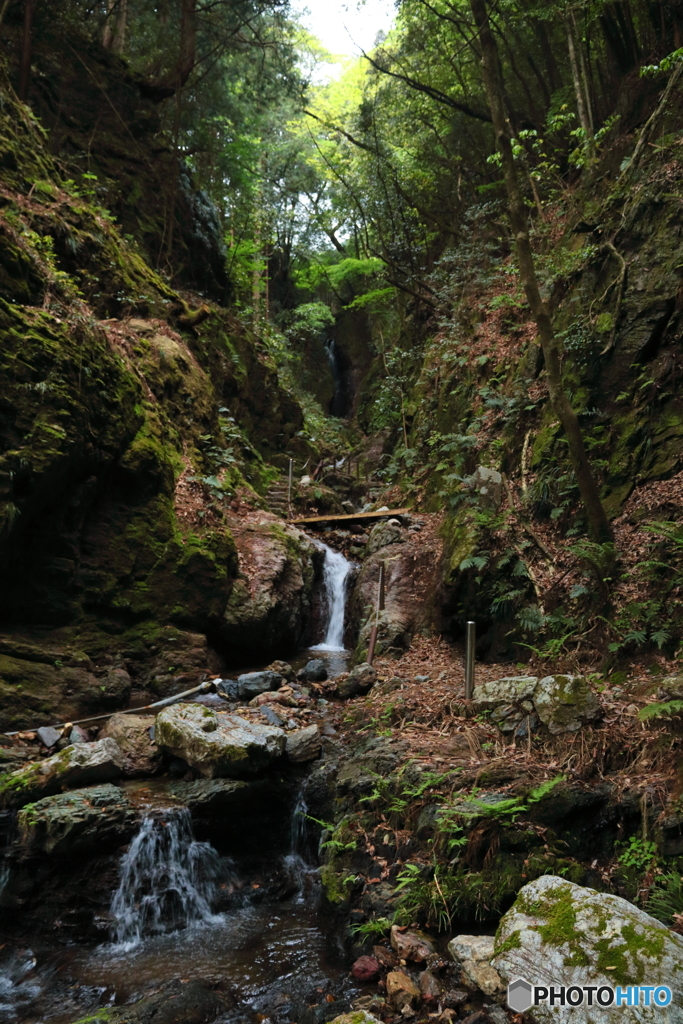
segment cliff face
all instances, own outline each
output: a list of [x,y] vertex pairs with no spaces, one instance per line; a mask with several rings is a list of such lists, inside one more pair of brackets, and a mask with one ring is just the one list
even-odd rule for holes
[[[232,600],[229,628],[223,618],[238,572],[238,557],[228,518],[242,507],[259,507],[258,493],[276,473],[267,462],[278,457],[304,423],[298,403],[279,386],[276,369],[266,352],[224,308],[204,306],[197,313],[151,269],[136,245],[125,240],[112,214],[63,178],[48,152],[46,134],[3,82],[0,139],[0,329],[3,341],[0,357],[0,550],[2,642],[0,685],[7,700],[4,722],[25,725],[84,712],[124,701],[132,683],[160,692],[206,668],[206,636],[229,658],[229,633],[239,615]],[[287,643],[296,641],[297,624],[288,624]],[[300,589],[310,595],[310,572]],[[170,642],[173,658],[162,651]]]

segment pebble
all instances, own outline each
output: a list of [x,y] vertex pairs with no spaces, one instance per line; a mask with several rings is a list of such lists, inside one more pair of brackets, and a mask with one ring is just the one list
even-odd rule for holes
[[425,682],[430,681],[430,676],[428,675],[419,675],[414,677],[414,681],[417,682]]

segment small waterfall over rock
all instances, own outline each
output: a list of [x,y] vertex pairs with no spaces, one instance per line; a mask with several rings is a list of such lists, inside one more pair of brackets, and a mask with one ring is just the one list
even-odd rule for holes
[[323,642],[312,647],[311,650],[326,651],[344,651],[344,628],[347,578],[351,569],[351,564],[343,555],[321,542],[318,542],[325,554],[325,558],[323,570],[323,581],[327,614],[326,634]]
[[222,865],[221,859],[211,844],[195,841],[189,810],[185,808],[168,810],[163,816],[149,816],[143,820],[140,830],[122,859],[120,884],[111,902],[111,912],[115,919],[113,937],[118,945],[135,946],[145,937],[178,930],[194,923],[215,921],[210,906]]
[[307,829],[307,820],[308,808],[302,787],[292,813],[290,833],[290,851],[284,861],[285,867],[292,881],[296,884],[299,895],[299,901],[303,901],[306,895],[311,889],[314,880],[318,878],[318,869],[307,862],[306,855]]

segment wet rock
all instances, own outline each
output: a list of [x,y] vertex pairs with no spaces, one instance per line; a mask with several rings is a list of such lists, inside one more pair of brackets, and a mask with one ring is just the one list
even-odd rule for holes
[[379,1019],[363,1009],[357,1009],[352,1012],[346,1013],[336,1017],[330,1024],[383,1024]]
[[381,522],[377,523],[371,530],[367,544],[366,551],[368,555],[373,554],[379,550],[390,545],[402,543],[404,538],[400,527],[395,521]]
[[101,735],[111,737],[116,741],[124,756],[124,775],[130,777],[145,775],[152,775],[160,771],[162,766],[161,752],[149,733],[154,729],[154,721],[153,717],[122,714],[116,714],[109,719]]
[[235,701],[239,699],[239,688],[236,680],[224,679],[218,679],[214,681],[214,687],[217,693],[224,696],[230,700]]
[[383,967],[393,969],[399,965],[399,959],[395,952],[384,946],[376,945],[373,948],[373,954]]
[[288,682],[294,682],[296,678],[296,673],[292,666],[288,662],[281,660],[276,660],[267,666],[267,670],[271,671],[282,677]]
[[34,762],[14,772],[8,773],[0,778],[0,806],[19,808],[42,797],[54,794],[65,789],[112,781],[121,775],[124,764],[123,754],[114,740],[108,737],[95,742],[72,745],[57,754],[38,762]]
[[287,735],[286,742],[286,753],[289,760],[294,763],[304,763],[319,757],[322,749],[322,742],[319,728],[316,724],[297,730]]
[[90,742],[90,737],[87,731],[76,725],[74,725],[71,730],[68,737],[70,743],[73,744]]
[[600,714],[600,704],[584,677],[558,675],[541,678],[529,676],[504,678],[487,682],[475,687],[473,698],[475,710],[492,710],[491,718],[502,732],[514,732],[536,715],[552,734],[577,731],[585,722],[595,720]]
[[387,975],[386,982],[387,1000],[397,1012],[402,1012],[408,1008],[416,1009],[421,1004],[421,995],[420,991],[410,977],[402,971],[392,971]]
[[186,982],[176,980],[161,986],[161,990],[132,1004],[114,1007],[109,1006],[92,1012],[78,1024],[124,1024],[209,1024],[234,1007],[234,1002],[224,994],[214,991],[208,982],[197,980]]
[[130,839],[137,825],[137,816],[124,791],[111,783],[39,799],[17,813],[20,852],[24,856],[43,854],[62,856],[96,850],[100,852],[108,846],[120,845]]
[[424,970],[420,976],[419,983],[420,991],[425,1001],[434,1003],[440,998],[442,990],[441,984],[434,974],[429,970]]
[[281,677],[273,671],[264,670],[266,671],[241,674],[236,681],[237,696],[241,699],[248,700],[262,693],[273,690],[276,690],[281,683]]
[[[683,957],[683,938],[632,904],[617,896],[576,885],[560,877],[545,875],[521,888],[513,907],[502,918],[496,936],[497,955],[492,963],[505,983],[521,978],[540,986],[558,985],[558,978],[564,986],[631,985],[639,981],[652,986],[667,985],[672,991],[671,1003],[665,1013],[670,1021],[683,1019],[683,979],[680,968]],[[649,1011],[641,1005],[600,1007],[599,1015],[585,1001],[581,1006],[550,1007],[544,1004],[534,1007],[533,1016],[541,1024],[587,1024],[591,1021],[637,1024],[660,1017],[661,1010]],[[571,922],[570,927],[559,925],[560,921]]]
[[339,696],[346,699],[359,694],[367,693],[377,679],[377,673],[375,669],[366,663],[357,666],[350,672],[346,678],[340,680],[337,687],[337,691]]
[[351,971],[352,976],[357,980],[361,982],[370,982],[374,980],[378,977],[380,970],[380,964],[374,956],[365,955],[358,958],[352,966]]
[[391,945],[401,959],[420,963],[425,961],[434,954],[434,947],[430,940],[424,934],[413,931],[407,931],[395,925],[391,929],[390,937]]
[[465,988],[457,988],[446,991],[442,998],[442,1005],[446,1008],[457,1009],[470,998],[470,994]]
[[36,729],[36,734],[41,743],[48,748],[55,746],[57,742],[61,739],[62,734],[60,730],[47,726]]
[[205,707],[190,704],[173,706],[163,709],[157,716],[155,726],[157,743],[185,761],[206,777],[237,777],[259,773],[284,753],[286,737],[282,730],[274,727],[252,723],[236,715],[222,714]]
[[313,659],[307,663],[305,667],[297,674],[297,678],[301,681],[306,682],[320,682],[325,681],[328,677],[327,669],[325,663],[322,659]]
[[461,1023],[462,1024],[492,1024],[492,1020],[488,1013],[484,1010],[477,1010],[465,1017]]

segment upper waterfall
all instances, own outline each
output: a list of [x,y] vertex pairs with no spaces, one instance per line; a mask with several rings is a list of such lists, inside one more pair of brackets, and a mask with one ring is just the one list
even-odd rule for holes
[[325,552],[323,581],[327,614],[327,624],[325,637],[322,643],[314,646],[310,650],[327,651],[344,651],[344,633],[346,590],[346,583],[352,565],[343,554],[334,550],[322,542],[318,542]]

